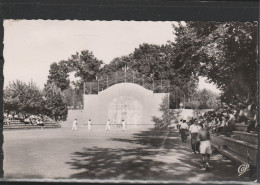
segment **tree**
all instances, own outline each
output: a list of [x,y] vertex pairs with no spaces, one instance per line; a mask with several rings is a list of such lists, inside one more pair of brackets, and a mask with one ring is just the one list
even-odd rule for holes
[[48,84],[46,84],[44,90],[43,89],[44,103],[43,101],[44,108],[43,113],[56,121],[62,120],[66,120],[68,112],[66,103],[65,103],[64,99],[64,95],[61,90],[61,89],[57,87],[54,83]]
[[155,116],[152,118],[155,123],[155,127],[159,129],[164,129],[168,127],[173,121],[177,121],[179,118],[180,114],[180,110],[175,110],[169,109],[169,101],[168,96],[165,96],[162,100],[162,102],[159,109],[162,113],[162,114],[161,118],[155,117]]
[[194,93],[193,94],[191,100],[184,104],[186,108],[197,109],[215,109],[219,107],[220,107],[220,102],[219,95],[210,91],[211,90],[201,89],[203,90],[198,90]]
[[53,83],[63,91],[68,88],[70,84],[70,80],[68,79],[70,70],[68,66],[66,61],[61,61],[58,63],[55,62],[50,65],[50,67],[49,74],[47,82],[49,85],[49,83]]
[[22,102],[20,102],[21,97],[25,94],[26,90],[26,84],[18,80],[17,80],[10,83],[9,84],[4,90],[4,109],[6,112],[10,112],[13,111],[17,113],[21,112],[23,108]]
[[223,23],[217,22],[187,22],[185,24],[180,22],[177,26],[173,26],[176,37],[175,41],[171,43],[174,47],[176,60],[184,62],[188,69],[194,68],[194,72],[207,77],[209,81],[214,83],[223,91],[222,100],[228,103],[235,102],[233,101],[244,102],[255,101],[257,96],[257,22],[227,22]]
[[95,58],[92,52],[87,50],[86,50],[81,51],[79,55],[78,51],[75,55],[72,55],[70,59],[68,61],[69,65],[73,67],[73,69],[76,73],[75,72],[75,77],[79,77],[84,81],[91,81],[95,80],[99,72],[100,68],[103,63],[100,59],[99,61],[96,57]]
[[40,114],[41,112],[41,105],[43,100],[42,98],[42,94],[40,90],[35,83],[31,81],[27,84],[18,80],[12,82],[8,85],[4,91],[4,108],[6,112],[14,112],[17,114],[19,113],[24,115],[25,116],[28,114]]

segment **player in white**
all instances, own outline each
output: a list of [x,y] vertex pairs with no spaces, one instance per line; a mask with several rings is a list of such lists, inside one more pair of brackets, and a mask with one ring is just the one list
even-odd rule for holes
[[88,122],[88,131],[90,132],[91,131],[92,123],[91,119],[89,119]]
[[110,119],[107,120],[105,131],[106,130],[110,130]]
[[123,131],[127,130],[126,129],[126,123],[123,118],[122,123],[121,121]]
[[73,122],[72,130],[77,131],[77,120],[76,118]]

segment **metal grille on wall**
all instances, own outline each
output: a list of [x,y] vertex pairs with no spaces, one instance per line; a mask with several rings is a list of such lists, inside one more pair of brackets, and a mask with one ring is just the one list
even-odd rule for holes
[[151,90],[155,93],[170,93],[169,102],[169,109],[189,108],[185,105],[192,100],[192,93],[181,91],[179,87],[170,86],[170,81],[161,79],[161,80],[156,79],[156,81],[152,76],[150,77],[146,77],[142,75],[132,72],[119,71],[112,74],[108,74],[107,76],[101,76],[95,80],[91,82],[84,82],[83,93],[84,94],[98,94],[98,92],[102,91],[116,84],[121,83],[134,83],[139,85],[149,90]]
[[155,80],[151,77],[148,77],[148,78],[143,75],[138,75],[133,73],[129,73],[123,72],[119,71],[121,72],[116,72],[115,74],[104,77],[105,76],[100,77],[95,80],[91,82],[84,82],[84,94],[97,94],[97,93],[106,89],[113,85],[120,83],[134,83],[139,85],[149,90],[151,90],[155,93],[168,93],[170,88],[170,84],[169,80]]

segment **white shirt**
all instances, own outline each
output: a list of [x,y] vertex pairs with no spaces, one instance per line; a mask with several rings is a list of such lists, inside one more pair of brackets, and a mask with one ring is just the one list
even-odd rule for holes
[[77,125],[77,121],[75,120],[74,119],[73,125]]
[[187,123],[182,123],[180,127],[180,129],[187,129],[188,131],[188,127],[189,127]]
[[190,126],[189,131],[192,133],[198,133],[199,130],[201,130],[201,127],[198,125],[193,124],[193,125]]

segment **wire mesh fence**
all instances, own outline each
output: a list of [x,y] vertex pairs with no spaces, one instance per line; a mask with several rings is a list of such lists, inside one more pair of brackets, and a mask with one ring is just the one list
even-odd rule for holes
[[[84,82],[83,85],[82,97],[86,94],[97,94],[116,84],[123,83],[132,83],[137,84],[149,90],[153,91],[153,93],[168,93],[170,94],[169,99],[169,109],[189,108],[189,103],[193,99],[193,94],[186,91],[180,90],[180,88],[170,84],[170,80],[158,79],[154,79],[152,75],[149,77],[136,73],[133,71],[129,72],[121,71],[114,72],[116,73],[105,75],[107,76],[101,76],[90,82]],[[74,110],[78,107],[83,108],[83,100],[84,98],[83,98],[77,102],[75,100],[73,104],[78,106],[73,106]]]
[[156,80],[151,77],[148,77],[148,78],[143,75],[141,75],[133,73],[120,72],[116,72],[115,74],[107,76],[104,76],[100,77],[93,81],[89,82],[84,82],[84,94],[97,94],[97,93],[106,89],[116,84],[123,83],[134,83],[139,85],[149,90],[151,90],[155,93],[168,93],[170,88],[170,85],[169,80]]

